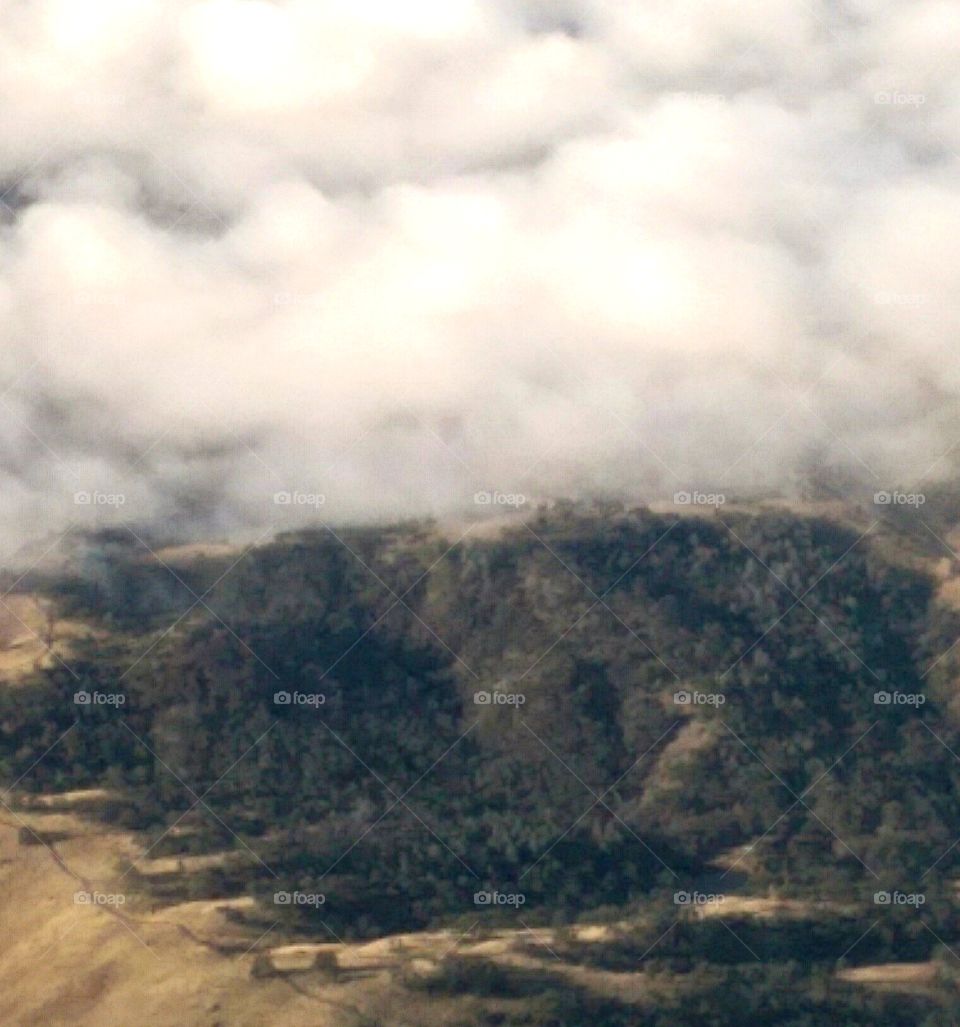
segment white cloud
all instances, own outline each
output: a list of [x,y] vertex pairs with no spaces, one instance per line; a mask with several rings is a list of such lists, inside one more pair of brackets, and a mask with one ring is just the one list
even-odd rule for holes
[[613,0],[269,3],[264,0],[102,2],[89,11],[58,0],[39,0],[0,11],[0,181],[14,212],[0,232],[0,367],[8,391],[0,406],[7,441],[0,518],[8,535],[54,527],[77,515],[69,500],[76,487],[130,493],[123,517],[168,517],[205,486],[223,495],[212,523],[269,524],[280,516],[268,499],[281,486],[326,493],[328,516],[455,509],[482,486],[542,495],[584,488],[619,489],[641,498],[691,484],[775,485],[811,448],[908,483],[950,444],[960,378],[954,347],[960,325],[960,196],[955,175],[960,86],[953,6],[935,3],[810,4],[798,1],[624,5]]

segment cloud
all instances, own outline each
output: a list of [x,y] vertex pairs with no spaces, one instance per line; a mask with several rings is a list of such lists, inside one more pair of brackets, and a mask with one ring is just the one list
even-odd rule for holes
[[[589,490],[652,499],[682,487],[779,488],[809,455],[851,466],[874,486],[950,473],[957,421],[960,197],[956,179],[960,94],[954,9],[941,3],[698,2],[627,5],[609,0],[431,0],[110,2],[79,14],[73,2],[9,3],[0,14],[0,106],[6,129],[0,156],[0,475],[0,527],[7,540],[91,518],[151,521],[191,533],[251,530],[306,517],[363,517],[461,510],[481,488],[540,497]],[[77,492],[125,496],[122,506],[74,501]],[[272,501],[282,491],[323,497],[323,505]]]

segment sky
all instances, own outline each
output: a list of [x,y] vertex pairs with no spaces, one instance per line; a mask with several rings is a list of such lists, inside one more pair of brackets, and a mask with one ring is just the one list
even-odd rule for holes
[[0,545],[78,525],[149,524],[172,534],[218,537],[303,523],[512,508],[555,496],[619,496],[639,503],[697,489],[739,493],[790,489],[805,468],[838,465],[872,488],[914,488],[955,473],[960,449],[960,4],[874,0],[404,0],[96,0],[7,0],[0,8]]

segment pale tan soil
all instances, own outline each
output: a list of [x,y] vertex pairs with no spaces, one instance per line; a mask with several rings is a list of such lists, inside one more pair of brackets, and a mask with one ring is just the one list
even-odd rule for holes
[[[629,1000],[641,992],[643,974],[614,974],[562,964],[552,953],[553,930],[505,931],[479,939],[474,932],[424,932],[360,943],[288,944],[270,930],[260,937],[224,917],[227,908],[252,909],[253,899],[194,901],[159,909],[133,890],[123,870],[135,860],[139,869],[153,862],[168,870],[171,860],[138,859],[143,847],[129,833],[104,829],[68,812],[45,811],[110,797],[98,790],[37,798],[28,809],[0,809],[0,1006],[0,1023],[20,1027],[128,1027],[132,1023],[161,1027],[258,1027],[267,1023],[279,1027],[345,1027],[362,1022],[359,1013],[395,1027],[456,1022],[465,999],[440,999],[409,991],[398,982],[400,974],[432,971],[450,954],[485,956],[507,964],[559,972],[577,983]],[[38,832],[62,832],[71,836],[50,846],[18,844],[18,834],[26,825]],[[340,979],[308,970],[316,953],[335,953]],[[251,968],[258,955],[279,971],[302,971],[264,978],[251,978]],[[124,897],[122,904],[77,904],[77,892]],[[583,940],[607,938],[607,928],[574,929]],[[541,949],[535,956],[522,950],[531,944]]]
[[[210,944],[243,940],[255,951],[257,938],[241,939],[222,914],[230,902],[194,902],[155,911],[135,895],[125,892],[119,865],[136,853],[131,837],[115,832],[96,834],[69,817],[3,813],[0,827],[0,1005],[0,1023],[16,1027],[125,1027],[138,1023],[152,1027],[259,1027],[346,1027],[361,1022],[355,1008],[392,1025],[437,1023],[439,1013],[454,1006],[407,994],[384,973],[341,984],[315,985],[309,974],[292,978],[251,979],[253,953],[221,954]],[[20,820],[40,830],[72,828],[83,833],[54,847],[17,845]],[[115,906],[77,905],[73,895],[91,887],[101,894],[126,894],[126,903]]]
[[[233,556],[237,557],[246,550],[244,546],[225,543],[194,543],[163,547],[156,551],[156,556],[169,566],[188,565],[200,559],[215,559]],[[154,558],[152,554],[145,553],[145,558],[150,559]]]
[[118,798],[117,794],[104,788],[92,788],[75,790],[48,795],[29,795],[21,796],[18,800],[19,805],[27,810],[68,811],[115,800]]
[[805,919],[815,915],[855,913],[855,907],[850,907],[837,903],[820,902],[816,903],[775,897],[732,895],[726,894],[721,901],[704,904],[695,908],[693,913],[700,917],[716,917],[721,918],[750,916],[762,919]]
[[[260,933],[226,918],[228,909],[253,910],[253,899],[191,901],[160,908],[135,891],[126,870],[134,862],[142,873],[176,870],[185,874],[233,854],[183,861],[143,858],[143,846],[133,835],[86,821],[69,809],[114,798],[100,789],[33,798],[28,809],[0,809],[0,1010],[0,1024],[22,1027],[124,1027],[134,1023],[158,1027],[342,1027],[379,1022],[390,1027],[421,1027],[462,1022],[470,998],[437,998],[404,987],[400,978],[433,973],[449,955],[483,957],[507,966],[548,972],[601,995],[627,1002],[654,999],[677,985],[668,975],[608,971],[565,963],[556,953],[564,948],[554,928],[448,931],[419,932],[363,942],[290,943],[274,927]],[[769,897],[727,895],[723,904],[679,911],[677,915],[789,917],[843,910]],[[930,987],[934,982],[934,964],[892,964],[841,972],[840,977],[853,983],[890,988]],[[608,943],[631,926],[627,920],[617,924],[571,926],[565,936],[582,943]],[[70,836],[51,845],[19,845],[17,836],[26,825],[38,832],[60,832]],[[77,904],[78,891],[125,898],[122,904]],[[316,955],[337,965],[336,973],[313,967]],[[256,960],[268,976],[250,976]]]
[[839,971],[837,975],[840,979],[853,983],[875,986],[883,985],[892,986],[930,986],[936,982],[938,974],[937,964],[933,961],[918,963],[894,963],[878,964]]
[[0,680],[7,684],[15,684],[37,669],[55,666],[61,661],[69,662],[72,642],[79,638],[91,637],[94,633],[88,624],[78,620],[54,619],[52,627],[52,647],[47,646],[49,602],[32,594],[13,593],[0,598]]
[[934,962],[923,962],[921,963],[895,963],[879,964],[840,971],[837,976],[844,980],[862,983],[930,983],[935,979],[937,967]]

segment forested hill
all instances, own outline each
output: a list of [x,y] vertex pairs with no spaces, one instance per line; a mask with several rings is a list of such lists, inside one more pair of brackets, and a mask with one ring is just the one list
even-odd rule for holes
[[[960,831],[960,733],[950,712],[959,651],[945,653],[960,629],[930,573],[934,563],[890,521],[867,533],[855,525],[773,511],[694,516],[568,507],[539,511],[497,538],[450,537],[430,524],[292,534],[245,553],[156,557],[123,530],[89,541],[74,568],[27,582],[54,597],[63,616],[85,619],[99,635],[2,694],[2,778],[13,782],[76,722],[18,786],[39,791],[106,784],[136,799],[117,816],[160,841],[155,853],[235,850],[257,854],[242,871],[212,874],[197,886],[221,895],[247,889],[267,897],[279,888],[325,895],[325,921],[353,937],[452,921],[475,912],[474,893],[522,894],[527,916],[563,918],[695,884],[735,847],[757,842],[745,863],[754,886],[776,885],[783,893],[869,904],[878,888],[924,893],[942,931],[954,929],[945,891],[956,872]],[[308,909],[282,909],[289,926],[311,930]],[[117,700],[73,701],[80,692]]]

